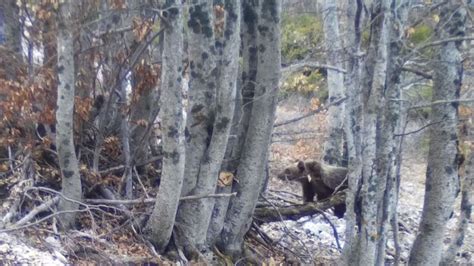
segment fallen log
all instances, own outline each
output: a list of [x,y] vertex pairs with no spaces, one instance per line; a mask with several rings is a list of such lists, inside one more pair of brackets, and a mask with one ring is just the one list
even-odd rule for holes
[[282,207],[268,207],[256,208],[253,216],[256,222],[272,222],[286,220],[296,220],[302,217],[309,216],[316,214],[333,207],[336,205],[341,204],[345,202],[345,192],[341,191],[330,197],[322,201],[316,202],[297,205],[293,205]]

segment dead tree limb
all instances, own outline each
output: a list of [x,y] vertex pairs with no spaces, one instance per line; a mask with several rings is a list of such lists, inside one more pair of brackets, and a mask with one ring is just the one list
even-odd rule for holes
[[300,205],[294,205],[282,207],[274,208],[273,207],[257,208],[254,213],[254,218],[259,222],[272,222],[284,220],[296,220],[302,217],[317,214],[321,211],[326,210],[337,205],[341,204],[345,202],[345,192],[340,192],[325,200],[314,203],[308,203]]

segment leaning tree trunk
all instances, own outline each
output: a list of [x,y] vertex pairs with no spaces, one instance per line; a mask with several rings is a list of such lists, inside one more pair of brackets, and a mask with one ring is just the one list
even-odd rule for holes
[[59,210],[67,212],[61,215],[61,221],[64,228],[69,228],[74,226],[76,214],[82,195],[81,184],[78,162],[75,152],[73,136],[73,120],[74,106],[75,86],[74,53],[73,49],[74,45],[73,36],[73,6],[71,1],[65,1],[60,7],[60,14],[58,24],[58,79],[59,83],[58,87],[57,108],[56,114],[57,126],[56,143],[62,179],[62,196],[59,203]]
[[[343,103],[337,105],[333,105],[329,107],[327,119],[328,121],[328,129],[327,139],[324,145],[324,150],[322,159],[329,164],[338,165],[342,165],[342,162],[344,114],[345,104]],[[323,8],[323,17],[324,33],[327,52],[327,64],[335,67],[342,70],[341,49],[341,37],[339,31],[339,26],[337,6],[337,1],[329,0],[325,0]],[[327,72],[327,80],[329,95],[329,103],[336,101],[344,97],[344,75],[340,70],[328,69]]]
[[[419,232],[412,248],[409,260],[409,265],[438,265],[441,259],[444,233],[447,221],[452,211],[458,185],[458,166],[456,161],[458,134],[457,136],[458,105],[455,101],[459,100],[463,68],[460,50],[462,41],[446,41],[441,44],[438,52],[436,64],[434,68],[433,95],[433,103],[431,113],[431,121],[439,124],[430,128],[430,144],[426,177],[424,204]],[[438,39],[445,39],[464,36],[465,30],[466,11],[461,5],[449,2],[447,8],[442,9],[437,35]]]
[[167,245],[171,236],[173,228],[183,181],[185,154],[184,131],[184,119],[182,111],[182,66],[183,38],[182,5],[180,0],[172,0],[168,2],[168,8],[164,15],[168,22],[164,37],[163,43],[164,49],[163,54],[161,87],[163,87],[161,101],[161,111],[163,146],[163,164],[161,182],[157,196],[154,209],[151,215],[145,230],[155,245],[162,252]]
[[[227,0],[224,7],[226,12],[225,19],[225,34],[220,42],[222,43],[222,47],[218,47],[213,57],[218,57],[217,52],[223,52],[218,61],[216,101],[214,122],[209,144],[200,165],[196,186],[191,192],[196,195],[206,195],[214,193],[219,173],[225,153],[234,112],[239,55],[240,41],[240,1],[234,0]],[[180,239],[184,240],[183,243],[188,254],[190,252],[195,253],[195,249],[201,250],[206,247],[206,236],[212,213],[214,206],[215,200],[211,198],[204,198],[191,201],[186,201],[180,204],[178,215],[178,220],[181,234]]]
[[278,84],[280,76],[280,66],[281,62],[280,49],[280,18],[281,8],[280,1],[266,0],[261,3],[258,12],[258,28],[257,38],[258,48],[258,68],[256,80],[255,96],[248,130],[236,176],[239,182],[236,184],[237,196],[231,200],[225,223],[219,244],[226,254],[237,256],[241,254],[244,235],[246,234],[251,224],[252,216],[264,178],[264,170],[267,159],[277,101]]

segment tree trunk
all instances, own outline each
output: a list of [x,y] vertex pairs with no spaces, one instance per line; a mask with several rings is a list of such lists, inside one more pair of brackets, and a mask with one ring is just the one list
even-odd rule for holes
[[161,88],[167,88],[162,90],[161,105],[162,131],[163,143],[163,164],[161,182],[157,196],[155,206],[145,229],[151,240],[158,248],[162,252],[167,245],[172,232],[183,182],[185,158],[184,127],[184,119],[182,111],[182,67],[183,36],[182,5],[180,0],[169,0],[167,10],[164,14],[169,24],[165,31],[163,43],[164,48],[163,55]]
[[267,159],[277,101],[277,96],[281,62],[280,49],[280,18],[281,8],[280,1],[265,0],[261,3],[258,13],[258,24],[257,41],[259,49],[258,62],[258,68],[256,80],[255,96],[248,131],[236,177],[240,181],[236,184],[237,196],[231,200],[224,227],[221,235],[220,246],[227,254],[240,255],[242,250],[243,239],[251,224],[252,216],[263,181],[265,163]]
[[3,33],[0,37],[0,45],[4,45],[8,52],[9,57],[8,61],[3,63],[5,68],[6,79],[12,80],[17,79],[16,75],[17,69],[21,66],[22,58],[22,53],[21,38],[22,34],[20,21],[19,14],[19,9],[16,3],[16,0],[3,0],[0,4],[0,15],[3,19],[3,29]]
[[216,53],[214,43],[215,43],[213,13],[213,8],[212,1],[204,0],[197,0],[194,4],[189,7],[189,17],[187,22],[189,26],[188,41],[188,51],[190,59],[190,73],[189,90],[188,94],[189,98],[189,105],[187,114],[186,129],[186,159],[185,176],[182,193],[183,196],[191,194],[197,183],[201,163],[211,139],[215,113],[214,112],[218,69],[216,67]]
[[75,84],[73,27],[73,19],[72,14],[74,9],[71,1],[65,1],[60,7],[60,15],[58,23],[58,90],[56,118],[57,122],[57,131],[56,138],[57,150],[62,179],[62,189],[61,193],[68,199],[61,197],[59,204],[59,210],[68,212],[61,215],[61,220],[62,224],[66,229],[74,226],[75,219],[78,208],[82,197],[81,182],[78,163],[75,152],[73,134],[73,123]]
[[[443,256],[441,263],[441,265],[450,265],[454,262],[458,252],[460,251],[465,241],[464,239],[466,234],[469,232],[468,226],[471,221],[472,217],[472,207],[474,200],[472,194],[474,190],[474,149],[471,143],[470,153],[467,160],[465,164],[465,175],[463,180],[461,183],[461,203],[460,216],[457,227],[452,240],[446,251]],[[471,126],[471,132],[473,129],[471,124]]]
[[[192,194],[199,195],[205,195],[214,193],[221,166],[225,153],[234,112],[240,41],[240,5],[239,1],[233,0],[227,0],[225,3],[226,18],[225,23],[225,35],[223,40],[218,40],[222,43],[222,47],[216,47],[215,54],[211,57],[218,57],[217,52],[222,53],[218,61],[217,80],[217,88],[215,116],[210,142],[201,161],[196,187],[192,190]],[[215,200],[211,198],[203,198],[193,201],[185,201],[180,205],[178,213],[178,222],[185,239],[184,244],[188,251],[197,248],[200,250],[205,247],[206,236],[214,205]],[[202,54],[198,57],[202,58]]]
[[344,129],[346,138],[348,155],[348,183],[349,187],[346,193],[346,212],[345,216],[346,224],[346,230],[345,232],[346,240],[342,254],[342,260],[344,265],[348,265],[355,248],[356,239],[355,238],[355,227],[358,222],[355,211],[359,211],[360,207],[356,205],[356,194],[359,188],[362,167],[361,148],[361,128],[359,124],[361,120],[361,104],[360,72],[362,61],[360,56],[362,11],[363,7],[362,1],[356,1],[355,7],[350,0],[344,2],[344,8],[346,15],[342,17],[347,19],[342,23],[344,30],[344,41],[345,45],[349,50],[347,64],[347,73],[344,81],[346,88],[348,98],[345,111],[345,125]]
[[[355,203],[355,211],[358,230],[356,234],[356,240],[350,239],[346,250],[351,250],[350,259],[358,265],[375,265],[380,252],[384,253],[385,247],[378,251],[379,241],[384,238],[378,237],[386,223],[382,218],[384,205],[383,200],[386,189],[386,182],[388,165],[390,165],[389,156],[392,147],[387,142],[394,136],[387,132],[382,132],[385,119],[383,111],[386,101],[386,77],[389,58],[390,25],[391,21],[390,1],[373,2],[371,17],[374,19],[371,23],[371,41],[364,69],[362,81],[362,121],[360,125],[362,129],[361,157],[356,159],[357,165],[362,162],[362,176],[353,176],[354,173],[349,172],[349,178],[360,178],[359,181],[353,180],[349,182],[350,187],[358,184],[357,188],[353,186],[350,191],[355,194],[349,195]],[[354,221],[349,221],[351,227]],[[378,155],[382,156],[379,160]]]
[[[431,121],[440,123],[430,129],[430,146],[429,150],[423,211],[418,234],[411,251],[409,261],[410,265],[438,265],[441,259],[444,234],[447,222],[452,211],[458,185],[458,166],[456,161],[458,134],[457,136],[458,103],[454,102],[434,104],[431,111]],[[463,68],[460,50],[461,42],[452,41],[441,44],[438,52],[436,64],[434,68],[433,93],[433,101],[454,101],[459,99]],[[466,11],[461,5],[450,2],[447,8],[443,8],[437,32],[437,38],[442,39],[464,36],[465,30]]]
[[[342,166],[343,137],[344,115],[345,103],[329,106],[327,118],[328,122],[328,129],[327,138],[324,145],[324,150],[322,159],[329,164]],[[325,0],[323,5],[324,33],[327,52],[327,64],[337,68],[342,69],[342,60],[340,54],[342,52],[341,47],[341,39],[339,31],[339,26],[337,6],[337,1],[329,0]],[[343,72],[331,69],[327,69],[327,80],[329,95],[329,103],[333,102],[344,97],[345,95],[344,80],[344,76]]]

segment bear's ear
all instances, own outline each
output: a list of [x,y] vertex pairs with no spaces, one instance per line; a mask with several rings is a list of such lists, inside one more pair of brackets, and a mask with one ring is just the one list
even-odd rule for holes
[[298,160],[297,167],[302,173],[305,169],[305,164],[304,162],[300,160],[299,162]]

